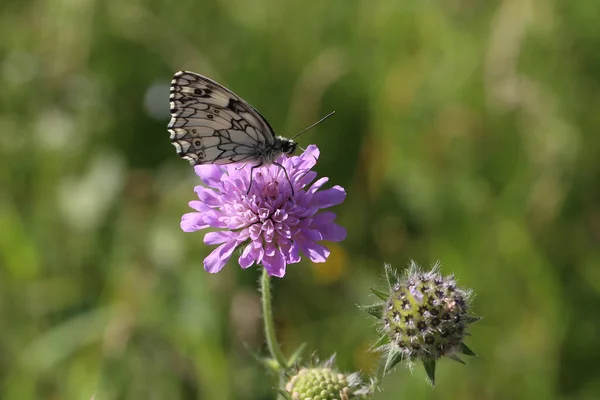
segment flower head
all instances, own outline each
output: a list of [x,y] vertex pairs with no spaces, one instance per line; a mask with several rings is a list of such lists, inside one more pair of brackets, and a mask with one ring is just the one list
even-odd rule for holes
[[222,165],[205,164],[196,166],[195,171],[205,185],[194,187],[199,199],[189,202],[190,207],[197,211],[182,215],[181,228],[187,233],[211,227],[221,230],[205,233],[204,244],[219,245],[204,261],[204,267],[208,272],[215,273],[221,270],[231,257],[236,248],[244,247],[238,261],[242,268],[247,268],[254,264],[261,264],[271,276],[284,277],[287,265],[301,261],[301,252],[313,262],[324,262],[329,255],[329,250],[318,242],[322,240],[339,241],[346,239],[346,230],[334,222],[336,215],[332,212],[319,210],[339,204],[345,199],[345,190],[339,186],[320,190],[329,178],[321,178],[311,184],[318,174],[310,169],[316,164],[319,154],[317,146],[311,145],[301,155],[290,157],[283,155],[274,161],[281,166],[274,164],[252,169],[250,165],[242,166],[238,164]]
[[401,360],[405,360],[410,363],[417,360],[422,360],[431,383],[435,378],[435,365],[438,359],[445,356],[462,363],[457,354],[475,355],[462,341],[466,338],[468,325],[480,319],[470,315],[470,291],[459,287],[452,276],[443,277],[439,272],[439,264],[435,265],[431,271],[423,272],[415,262],[411,260],[411,265],[404,279],[400,279],[388,264],[386,267],[386,274],[389,286],[389,293],[374,291],[376,295],[384,301],[364,308],[368,312],[380,320],[380,330],[383,335],[376,346],[386,354],[386,372]]
[[285,390],[290,396],[292,400],[336,399],[349,400],[364,400],[370,398],[371,393],[370,388],[363,380],[359,373],[345,374],[336,370],[334,366],[334,357],[321,365],[301,368],[289,379],[285,386]]

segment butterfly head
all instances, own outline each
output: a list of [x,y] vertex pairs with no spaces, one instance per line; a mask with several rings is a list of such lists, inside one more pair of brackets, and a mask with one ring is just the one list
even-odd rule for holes
[[285,154],[290,155],[294,153],[298,146],[296,142],[290,139],[280,137],[281,143],[281,151]]

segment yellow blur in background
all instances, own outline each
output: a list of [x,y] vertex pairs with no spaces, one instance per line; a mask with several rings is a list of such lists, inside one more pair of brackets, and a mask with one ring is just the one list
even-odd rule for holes
[[368,350],[377,337],[372,319],[360,314],[356,305],[373,303],[369,288],[382,286],[384,261],[402,270],[412,258],[426,267],[441,259],[443,274],[455,273],[460,284],[475,291],[474,313],[484,319],[471,327],[467,345],[480,355],[464,366],[445,359],[438,364],[436,390],[427,385],[421,366],[412,373],[400,367],[386,379],[375,399],[600,399],[600,245],[600,24],[600,3],[529,0],[478,1],[312,0],[190,0],[168,1],[4,0],[0,20],[0,399],[257,399],[273,399],[272,383],[252,353],[264,349],[257,288],[258,269],[241,270],[234,259],[216,276],[204,272],[201,260],[212,250],[202,243],[203,232],[183,233],[178,224],[198,181],[189,165],[175,154],[167,132],[169,83],[176,70],[191,70],[218,80],[256,107],[280,134],[290,137],[334,109],[335,116],[299,138],[301,147],[316,143],[322,151],[316,171],[347,190],[346,202],[334,208],[349,237],[344,242],[328,244],[333,254],[326,264],[291,264],[284,279],[274,281],[274,309],[280,342],[288,353],[304,342],[324,360],[335,352],[341,370],[373,372],[377,360]]

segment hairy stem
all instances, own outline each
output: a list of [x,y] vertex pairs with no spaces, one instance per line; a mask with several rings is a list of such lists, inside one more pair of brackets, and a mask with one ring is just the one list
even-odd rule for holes
[[272,311],[272,300],[270,282],[270,278],[264,266],[260,283],[262,307],[264,324],[265,335],[267,344],[271,357],[278,363],[281,370],[287,369],[287,361],[280,348],[277,342],[276,337]]

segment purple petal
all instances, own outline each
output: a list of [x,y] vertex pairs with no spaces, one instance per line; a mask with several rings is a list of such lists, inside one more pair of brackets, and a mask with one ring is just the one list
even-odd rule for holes
[[227,226],[227,228],[234,230],[239,229],[248,225],[248,221],[242,216],[244,215],[234,215],[236,216],[229,217],[224,220]]
[[233,233],[228,231],[220,231],[216,232],[208,232],[204,237],[204,243],[208,245],[212,245],[224,243],[232,239]]
[[258,197],[262,197],[261,194],[265,185],[265,175],[268,171],[265,167],[261,167],[256,169],[253,174],[252,181],[251,189],[251,193],[257,195]]
[[267,183],[265,187],[265,195],[268,197],[275,198],[279,197],[281,192],[287,187],[289,188],[289,184],[287,180],[287,178],[285,178],[285,174],[282,172],[283,179],[281,180],[281,184],[285,186],[281,187],[280,185],[280,181],[276,180]]
[[312,220],[312,226],[319,226],[323,225],[328,224],[334,221],[336,217],[335,213],[331,211],[324,211],[315,215]]
[[243,183],[238,179],[230,180],[232,179],[226,179],[223,183],[223,192],[228,194],[231,195],[235,193],[238,194],[243,192],[245,195],[245,193],[247,189]]
[[189,206],[195,210],[200,212],[204,212],[212,210],[210,207],[208,207],[202,202],[198,200],[193,200],[188,203]]
[[277,250],[270,256],[265,255],[262,260],[262,264],[267,271],[270,276],[281,277],[285,276],[286,263],[283,255],[279,249],[275,249]]
[[285,221],[288,226],[294,226],[298,225],[300,221],[297,217],[290,215]]
[[249,228],[245,228],[240,231],[236,232],[237,234],[236,240],[240,243],[241,243],[249,239],[250,234],[249,232]]
[[242,268],[245,269],[253,265],[256,259],[257,252],[255,248],[250,244],[246,246],[238,260],[239,263]]
[[333,242],[338,242],[342,241],[346,239],[347,233],[346,229],[339,225],[334,223],[331,223],[326,225],[319,227],[319,231],[321,232],[322,236],[322,240],[325,240]]
[[271,219],[270,219],[266,221],[265,221],[262,226],[263,235],[264,239],[268,242],[272,242],[274,236],[275,230],[273,223]]
[[243,174],[235,177],[233,181],[234,186],[238,189],[240,194],[244,194],[245,195],[247,191],[250,184],[250,180],[248,174]]
[[272,242],[268,243],[267,242],[264,246],[265,257],[272,257],[278,250],[276,244]]
[[272,216],[272,220],[276,222],[282,222],[286,220],[288,216],[285,210],[279,209],[278,208]]
[[318,192],[313,195],[311,205],[321,208],[325,208],[337,205],[343,202],[346,196],[345,190],[341,186],[337,186]]
[[317,241],[323,240],[323,236],[320,230],[316,229],[313,229],[306,228],[302,229],[302,235],[303,233],[305,239],[316,242]]
[[283,255],[288,265],[289,264],[300,262],[299,249],[294,243],[289,240],[278,240],[277,243],[281,252]]
[[191,213],[187,213],[183,215],[181,221],[180,225],[181,229],[185,232],[192,232],[210,227],[204,222],[202,213],[194,212]]
[[326,247],[312,241],[298,240],[297,242],[301,249],[304,254],[312,261],[316,263],[320,263],[325,262],[330,253],[330,251]]
[[297,243],[293,242],[291,247],[289,253],[288,263],[297,263],[301,261],[300,251],[300,247]]
[[216,273],[220,271],[230,258],[232,254],[236,247],[237,242],[234,240],[225,243],[218,247],[205,258],[204,263],[204,267],[207,272],[212,273]]
[[284,238],[289,239],[291,238],[292,232],[290,228],[287,224],[283,223],[281,223],[276,225],[276,231],[279,236]]
[[250,244],[253,246],[255,254],[256,254],[256,261],[255,259],[256,264],[260,264],[262,262],[264,254],[264,250],[261,242],[254,242]]
[[313,194],[317,192],[329,179],[328,177],[323,177],[316,181],[307,191],[308,194]]
[[254,223],[258,221],[260,219],[250,210],[245,210],[243,214],[245,220],[249,223]]
[[300,189],[304,188],[306,186],[316,178],[317,174],[315,171],[307,171],[309,172],[302,171],[298,171],[301,172],[296,175],[298,176],[291,177],[292,180],[297,188]]
[[320,152],[316,145],[312,144],[307,147],[305,152],[298,157],[302,160],[302,164],[301,168],[308,169],[312,168],[316,164],[320,154]]
[[223,169],[216,165],[210,164],[206,164],[202,165],[196,165],[194,168],[195,172],[200,178],[202,182],[211,187],[220,188],[221,186],[221,178],[224,173]]
[[268,208],[263,207],[258,209],[258,214],[259,218],[263,219],[267,219],[269,217],[270,213],[270,209]]
[[223,201],[215,190],[206,188],[202,186],[196,186],[195,191],[197,194],[199,199],[208,206],[213,207],[217,207],[222,205]]
[[223,218],[222,213],[211,209],[210,211],[204,212],[202,213],[203,217],[205,223],[214,228],[227,228],[226,218]]
[[257,241],[260,236],[262,232],[261,227],[261,225],[257,224],[255,224],[249,227],[249,231],[250,239],[253,241]]

